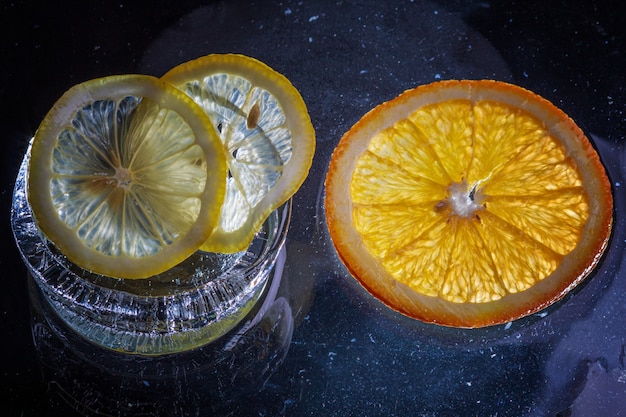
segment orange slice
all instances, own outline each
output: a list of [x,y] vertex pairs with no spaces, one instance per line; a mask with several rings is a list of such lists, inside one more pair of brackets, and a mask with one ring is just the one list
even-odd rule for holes
[[220,142],[210,121],[201,108],[176,88],[155,77],[144,75],[124,75],[96,79],[74,86],[59,99],[43,120],[33,139],[28,180],[28,197],[38,227],[73,263],[92,272],[118,278],[145,278],[165,271],[193,254],[207,238],[216,224],[225,193],[226,165]]
[[612,224],[612,198],[610,182],[595,150],[576,124],[550,102],[525,89],[498,81],[444,81],[412,89],[370,111],[343,136],[332,157],[326,179],[325,208],[330,235],[339,255],[349,271],[371,293],[393,309],[414,318],[443,325],[472,328],[504,323],[538,311],[563,297],[594,269],[608,243]]
[[315,134],[305,103],[297,90],[285,77],[254,58],[235,54],[215,54],[202,57],[177,66],[164,75],[163,79],[179,88],[191,97],[203,108],[219,131],[229,171],[226,195],[218,224],[209,238],[201,247],[203,251],[230,253],[245,250],[269,214],[288,200],[300,187],[308,175],[315,149]]

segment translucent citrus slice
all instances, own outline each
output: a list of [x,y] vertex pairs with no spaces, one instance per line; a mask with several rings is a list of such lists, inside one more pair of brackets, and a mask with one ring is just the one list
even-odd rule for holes
[[330,234],[341,260],[366,289],[392,308],[414,318],[450,326],[478,327],[502,323],[536,312],[564,296],[594,268],[608,243],[612,222],[612,196],[609,180],[594,148],[573,121],[549,102],[522,88],[496,81],[448,81],[415,88],[369,112],[343,136],[332,157],[326,180],[325,207]]
[[182,64],[165,74],[163,79],[178,87],[203,107],[218,130],[222,140],[229,170],[226,197],[217,227],[202,247],[206,251],[227,253],[245,250],[263,222],[272,211],[286,202],[300,187],[308,174],[315,148],[315,134],[304,101],[294,86],[283,76],[257,60],[241,55],[228,54],[224,55],[209,55]]
[[157,78],[144,75],[127,75],[102,78],[80,84],[67,91],[46,115],[33,140],[29,170],[28,193],[34,216],[40,229],[72,262],[85,269],[108,276],[122,278],[144,278],[164,271],[180,262],[197,250],[215,226],[224,197],[227,170],[219,139],[209,120],[200,107],[179,90]]

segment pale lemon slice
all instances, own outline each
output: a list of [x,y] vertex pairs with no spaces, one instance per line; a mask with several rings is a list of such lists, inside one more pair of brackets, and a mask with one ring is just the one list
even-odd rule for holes
[[176,88],[155,77],[144,75],[123,75],[91,80],[71,88],[57,102],[43,120],[33,140],[28,181],[28,197],[37,225],[46,237],[70,260],[81,267],[99,274],[121,278],[144,278],[163,272],[188,257],[205,241],[215,226],[224,197],[227,170],[221,144],[210,121],[199,106]]
[[298,91],[286,78],[258,60],[246,56],[229,54],[225,55],[209,55],[179,65],[164,75],[163,79],[179,88],[195,100],[206,111],[220,135],[229,170],[226,196],[217,227],[201,248],[206,251],[227,253],[244,250],[249,244],[265,219],[275,209],[286,202],[301,186],[308,174],[315,148],[315,134],[304,102]]

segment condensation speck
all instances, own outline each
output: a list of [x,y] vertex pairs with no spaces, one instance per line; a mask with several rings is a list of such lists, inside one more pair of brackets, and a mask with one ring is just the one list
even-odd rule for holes
[[620,187],[621,183],[619,182],[615,182],[615,186],[618,187]]
[[312,22],[318,19],[319,17],[319,15],[315,15],[313,16],[312,16],[309,18],[309,22]]
[[437,73],[438,74],[435,74],[434,78],[437,79],[441,79],[441,74]]
[[292,12],[290,8],[287,8],[284,13],[286,15],[291,15]]
[[312,43],[313,42],[313,38],[311,37],[309,37],[308,40],[309,43]]

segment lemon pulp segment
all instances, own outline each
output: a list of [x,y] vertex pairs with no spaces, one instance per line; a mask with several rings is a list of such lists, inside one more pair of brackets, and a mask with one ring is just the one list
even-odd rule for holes
[[220,227],[227,233],[240,229],[250,216],[253,209],[279,180],[284,167],[292,156],[292,136],[286,125],[284,112],[279,102],[265,90],[253,86],[245,78],[228,74],[216,74],[205,78],[201,83],[195,83],[185,86],[184,92],[204,103],[204,108],[218,130],[228,156],[229,175],[225,202],[222,211]]

